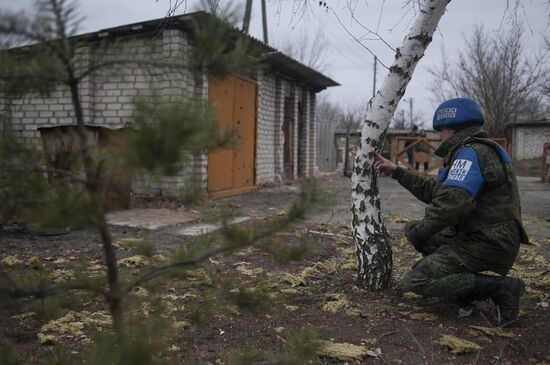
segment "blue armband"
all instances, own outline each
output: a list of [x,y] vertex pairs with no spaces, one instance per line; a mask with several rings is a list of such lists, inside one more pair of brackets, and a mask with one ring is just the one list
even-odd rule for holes
[[446,178],[443,182],[443,186],[451,186],[464,188],[475,198],[485,182],[481,171],[476,153],[471,147],[464,147],[459,149],[455,155],[451,166],[447,174]]
[[445,179],[447,175],[448,171],[448,169],[441,167],[438,171],[437,179],[436,177],[437,182],[442,183]]

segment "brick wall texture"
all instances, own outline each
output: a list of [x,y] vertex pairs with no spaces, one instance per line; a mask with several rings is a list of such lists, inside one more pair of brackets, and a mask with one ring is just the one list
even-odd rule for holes
[[[105,40],[105,46],[101,48],[101,56],[95,46],[85,46],[78,51],[78,66],[84,68],[103,62],[120,62],[117,66],[102,68],[84,78],[79,85],[85,120],[87,124],[112,128],[121,128],[131,125],[135,110],[134,103],[136,98],[150,98],[154,95],[167,102],[183,102],[208,99],[208,77],[206,72],[192,72],[187,66],[192,45],[186,33],[179,30],[165,30],[160,34],[145,34]],[[257,74],[256,149],[256,185],[281,181],[283,177],[283,147],[285,142],[282,127],[284,115],[284,98],[289,96],[293,98],[295,108],[294,119],[295,130],[294,149],[294,176],[308,176],[316,173],[315,156],[315,92],[281,75],[265,71]],[[42,148],[40,128],[75,124],[73,108],[69,91],[65,86],[59,86],[48,95],[29,94],[19,98],[0,97],[0,114],[3,121],[27,143]],[[145,172],[138,172],[132,182],[132,190],[138,194],[149,194],[160,191],[167,196],[176,196],[190,179],[198,180],[207,188],[208,159],[206,153],[199,156],[186,156],[176,176],[154,176]],[[155,61],[170,63],[171,67],[161,67],[153,65]],[[299,128],[302,139],[298,141]],[[140,60],[143,64],[130,62]]]
[[513,158],[516,160],[520,160],[536,158],[541,158],[543,154],[544,143],[550,143],[550,122],[548,126],[543,126],[539,125],[535,126],[519,126],[515,128],[512,137],[512,148]]

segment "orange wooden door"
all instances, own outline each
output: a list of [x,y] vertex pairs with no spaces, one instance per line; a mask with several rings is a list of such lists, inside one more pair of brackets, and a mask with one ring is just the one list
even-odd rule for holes
[[256,86],[254,82],[233,76],[221,80],[211,78],[209,82],[209,102],[217,108],[220,129],[229,129],[238,134],[239,140],[233,148],[225,149],[218,149],[210,152],[208,159],[208,189],[212,197],[233,195],[253,190],[255,185],[254,175],[255,159],[256,91]]
[[[219,130],[233,130],[234,96],[234,90],[235,78],[230,76],[222,80],[212,78],[209,82],[209,102],[216,108],[219,126]],[[219,191],[228,190],[233,187],[233,176],[234,172],[233,159],[233,151],[230,149],[216,149],[209,152],[208,157],[208,191]]]
[[235,88],[234,128],[240,138],[239,143],[234,150],[234,188],[254,186],[255,137],[256,83],[242,79],[236,79]]

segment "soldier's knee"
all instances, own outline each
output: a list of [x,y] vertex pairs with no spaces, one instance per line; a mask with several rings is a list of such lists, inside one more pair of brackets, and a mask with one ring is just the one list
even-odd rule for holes
[[429,287],[431,279],[420,270],[411,269],[405,276],[402,283],[403,290],[406,292],[412,292],[416,294],[422,295],[426,295],[426,289]]

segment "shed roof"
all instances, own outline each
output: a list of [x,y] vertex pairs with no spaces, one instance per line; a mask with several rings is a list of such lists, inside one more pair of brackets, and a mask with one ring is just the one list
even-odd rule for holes
[[543,112],[529,119],[520,120],[520,121],[507,125],[505,129],[512,129],[520,127],[550,127],[550,112]]
[[[250,40],[252,44],[260,50],[266,62],[282,72],[284,74],[311,87],[317,92],[332,86],[339,86],[340,84],[316,70],[298,61],[278,50],[251,36],[243,33],[236,29],[234,29]],[[201,21],[201,18],[215,16],[203,11],[162,18],[103,29],[98,31],[84,34],[74,37],[77,39],[88,41],[94,41],[112,37],[137,34],[168,29],[179,29],[190,32],[192,31],[192,21]]]

